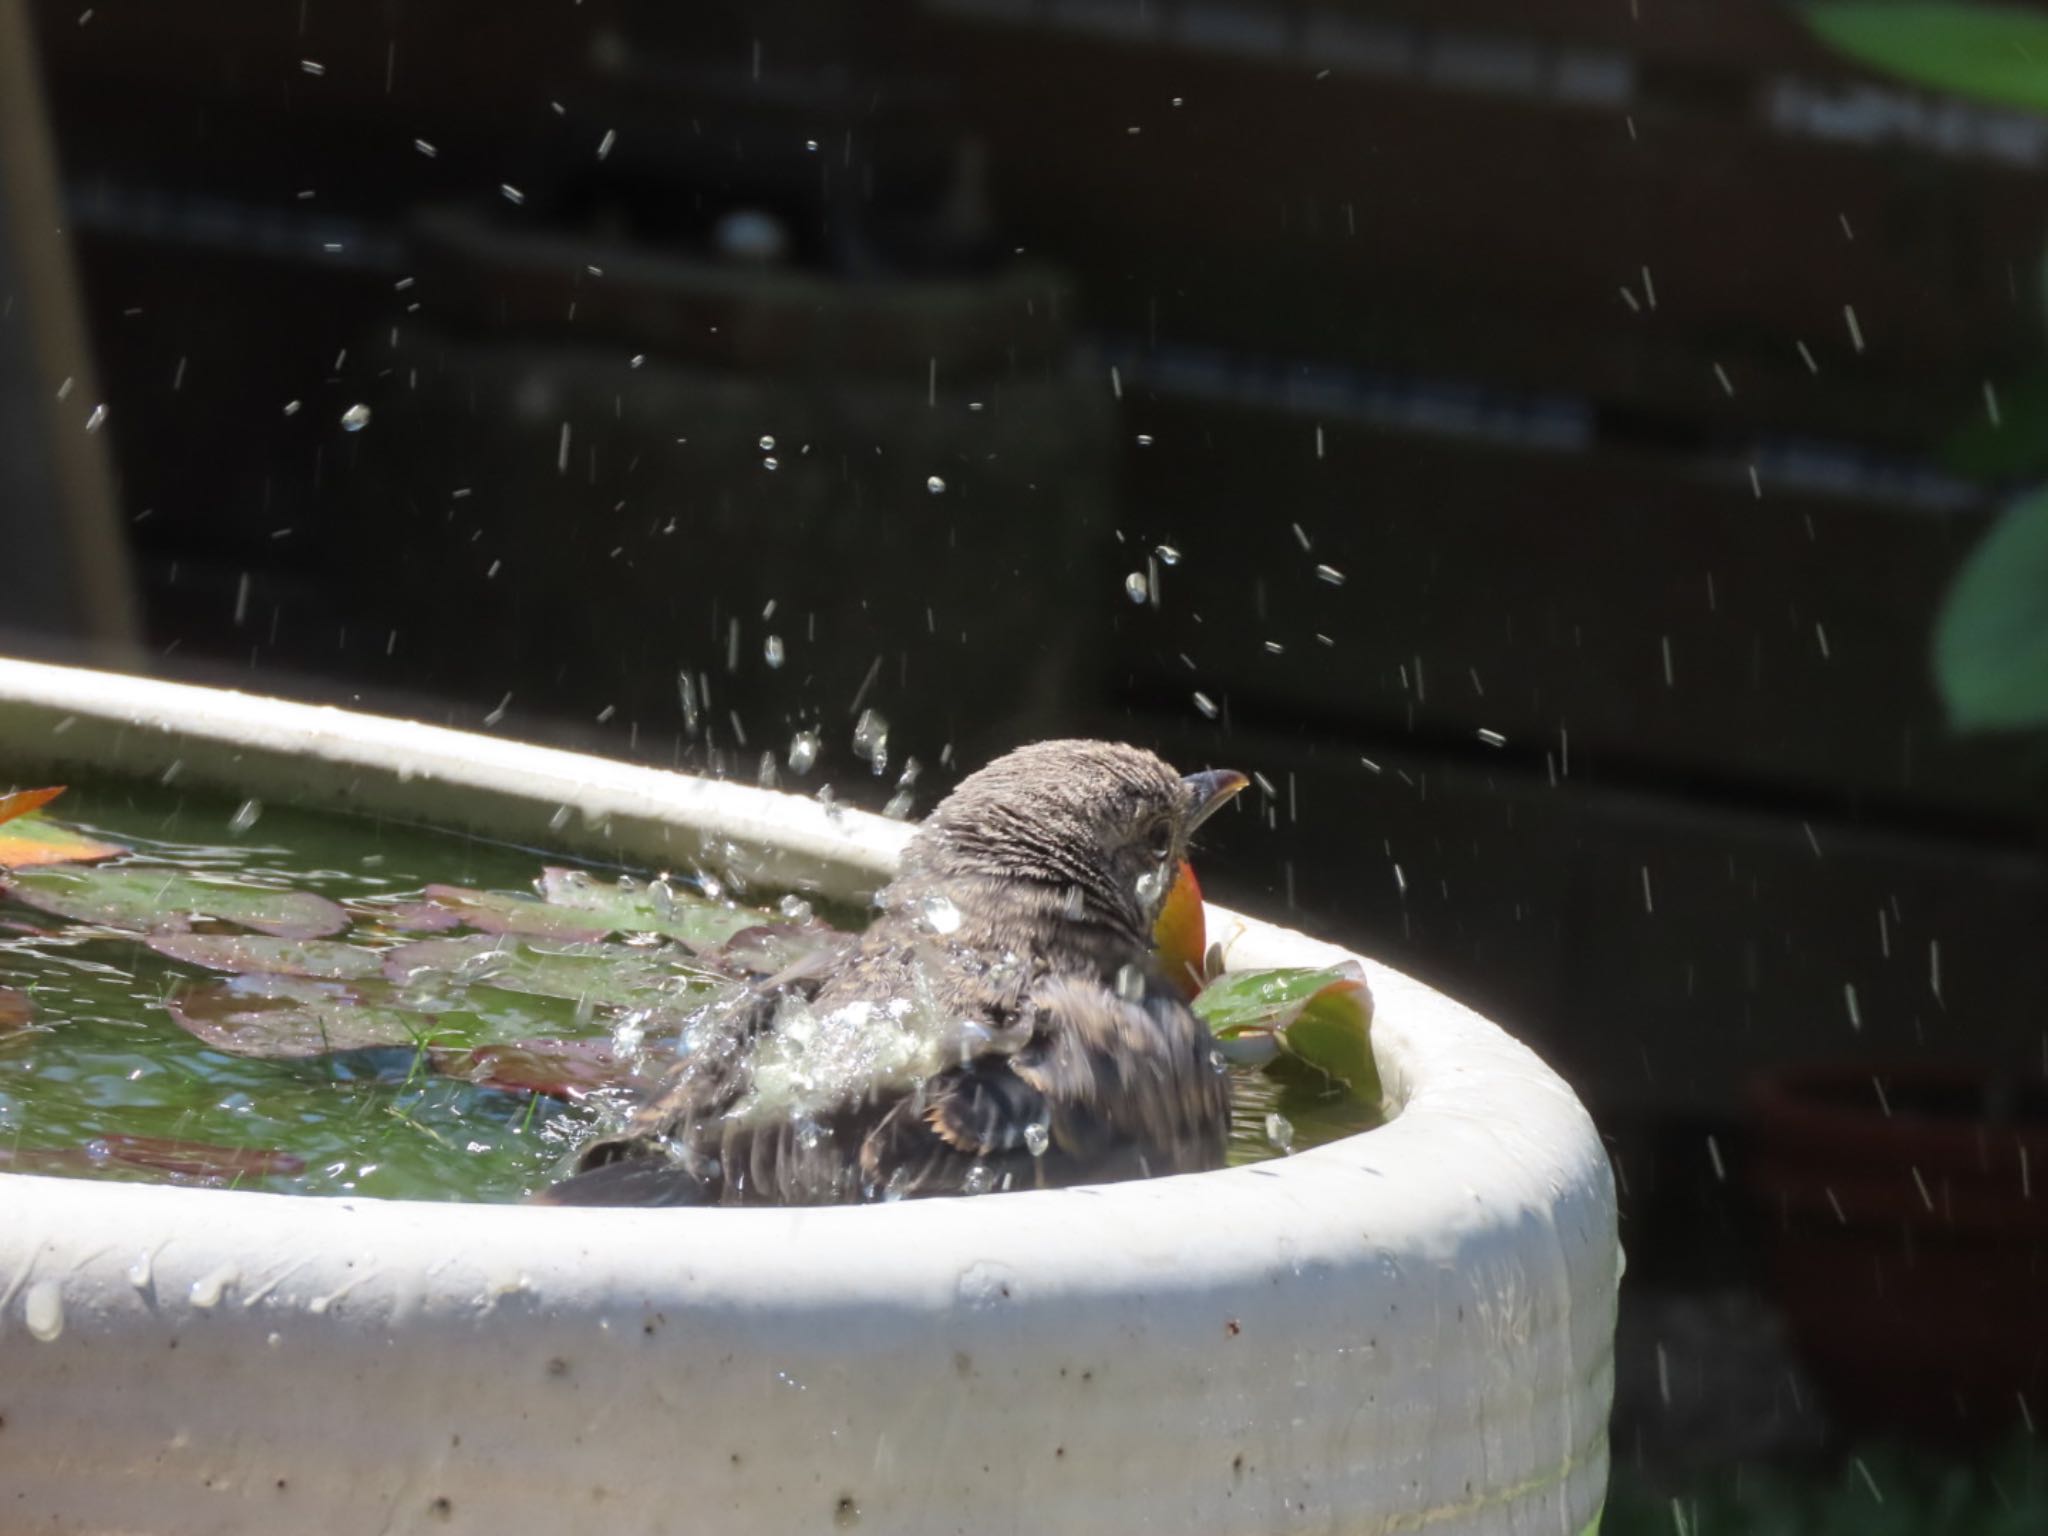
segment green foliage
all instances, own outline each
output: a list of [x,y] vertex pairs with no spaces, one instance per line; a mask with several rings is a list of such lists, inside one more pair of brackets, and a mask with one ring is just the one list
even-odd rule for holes
[[2026,730],[2048,726],[2048,491],[2039,491],[2013,505],[1966,559],[1947,595],[1936,627],[1933,656],[1936,679],[1952,725],[1959,730]]
[[1277,1045],[1277,1054],[1303,1063],[1348,1086],[1355,1098],[1377,1105],[1383,1093],[1370,1043],[1372,1001],[1369,989],[1353,965],[1322,969],[1288,968],[1227,973],[1208,984],[1191,1005],[1232,1056],[1258,1061],[1271,1060],[1274,1053],[1255,1055],[1240,1048],[1263,1037]]
[[2048,15],[2013,5],[1912,0],[1820,0],[1799,8],[1803,20],[1821,40],[1859,63],[1917,86],[1956,94],[1986,103],[2048,112]]

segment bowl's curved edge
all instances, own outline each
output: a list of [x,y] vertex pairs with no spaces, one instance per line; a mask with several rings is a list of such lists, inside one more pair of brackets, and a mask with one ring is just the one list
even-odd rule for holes
[[[1377,1055],[1400,1114],[1384,1128],[1273,1164],[1091,1189],[853,1209],[766,1211],[603,1211],[334,1200],[0,1176],[0,1413],[7,1437],[0,1520],[54,1530],[266,1530],[318,1517],[339,1527],[553,1529],[600,1512],[608,1526],[773,1532],[867,1518],[902,1531],[1579,1531],[1604,1495],[1618,1252],[1612,1173],[1584,1108],[1531,1052],[1450,998],[1370,963]],[[850,892],[885,876],[907,829],[799,799],[399,722],[132,679],[0,661],[0,752],[70,717],[50,761],[90,761],[117,739],[128,767],[182,757],[209,783],[335,792],[382,813],[552,816],[561,803],[638,858],[662,829],[685,828],[695,857],[737,856]],[[1210,927],[1238,965],[1324,963],[1343,950],[1213,907]]]

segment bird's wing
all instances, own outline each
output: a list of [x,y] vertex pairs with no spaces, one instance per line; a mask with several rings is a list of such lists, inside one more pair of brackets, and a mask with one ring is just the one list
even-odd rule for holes
[[1028,1042],[1014,1053],[987,1052],[937,1075],[918,1093],[897,1104],[870,1133],[862,1148],[863,1179],[871,1188],[906,1195],[949,1193],[973,1186],[992,1188],[1050,1186],[1213,1167],[1221,1164],[1228,1111],[1228,1087],[1213,1059],[1213,1039],[1179,999],[1161,992],[1130,1000],[1090,980],[1053,977],[1034,990],[1027,1007]]

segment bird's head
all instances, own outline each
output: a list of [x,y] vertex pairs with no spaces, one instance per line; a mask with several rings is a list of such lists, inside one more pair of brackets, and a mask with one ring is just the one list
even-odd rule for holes
[[1216,768],[1183,776],[1151,752],[1125,745],[1089,740],[1056,740],[1018,748],[964,779],[929,817],[908,856],[909,867],[937,875],[972,875],[1055,887],[1080,906],[1075,915],[1110,922],[1138,936],[1149,936],[1197,827],[1249,782],[1241,773]]

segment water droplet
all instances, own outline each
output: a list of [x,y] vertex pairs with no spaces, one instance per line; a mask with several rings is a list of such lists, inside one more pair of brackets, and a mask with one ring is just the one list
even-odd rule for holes
[[852,748],[855,755],[869,762],[873,772],[878,775],[885,771],[888,760],[888,721],[880,712],[873,709],[864,709],[857,719],[852,740]]
[[1277,1112],[1272,1112],[1265,1117],[1264,1130],[1269,1143],[1283,1154],[1291,1152],[1294,1144],[1294,1127],[1287,1117]]
[[794,923],[807,923],[812,919],[814,912],[812,905],[807,901],[793,894],[786,894],[778,900],[777,908],[783,917]]
[[63,1300],[59,1281],[46,1279],[37,1282],[29,1287],[23,1298],[24,1321],[32,1336],[41,1342],[53,1342],[62,1334],[64,1326]]
[[776,457],[770,456],[763,459],[763,468],[768,471],[773,472],[779,469],[779,461]]
[[228,826],[233,833],[244,833],[254,826],[262,815],[263,807],[259,800],[252,798],[242,802],[230,819]]
[[1213,719],[1218,718],[1220,712],[1216,703],[1203,692],[1198,691],[1193,694],[1193,702],[1198,710],[1208,718]]
[[1162,564],[1169,567],[1176,566],[1183,557],[1177,547],[1166,544],[1159,544],[1155,550],[1155,554]]
[[139,1291],[147,1291],[152,1284],[153,1272],[153,1254],[151,1250],[143,1249],[127,1268],[126,1277],[131,1285]]
[[83,1150],[89,1161],[97,1166],[103,1166],[111,1160],[112,1148],[104,1138],[95,1137],[88,1140],[84,1145]]
[[1025,1127],[1023,1135],[1027,1149],[1035,1157],[1043,1157],[1049,1146],[1049,1131],[1046,1125],[1040,1122],[1032,1122]]
[[209,1310],[219,1304],[226,1289],[240,1281],[239,1270],[232,1264],[225,1264],[192,1282],[189,1293],[191,1303],[196,1309]]
[[941,894],[934,894],[924,898],[919,904],[919,914],[922,922],[936,934],[947,936],[958,931],[962,923],[962,915],[954,901]]
[[779,787],[779,772],[775,754],[771,751],[763,751],[760,755],[757,773],[757,781],[761,788],[772,789]]
[[1476,733],[1478,738],[1482,743],[1495,747],[1503,747],[1506,743],[1506,738],[1502,733],[1486,728],[1479,728]]
[[1143,447],[1148,447],[1153,445],[1154,441],[1153,435],[1141,433],[1136,435],[1135,441],[1138,446]]
[[772,669],[778,669],[783,665],[785,658],[785,648],[783,639],[779,636],[771,634],[765,637],[763,645],[763,658],[766,665]]
[[819,149],[819,141],[814,139],[805,141],[805,148],[807,152],[816,153]]
[[96,404],[89,415],[85,425],[86,432],[91,433],[96,432],[106,419],[108,412],[106,404]]
[[509,202],[515,206],[522,206],[525,200],[525,195],[522,190],[510,184],[501,184],[500,191],[502,196]]
[[1319,564],[1315,569],[1315,574],[1318,579],[1333,586],[1340,587],[1344,585],[1346,581],[1345,574],[1328,564]]
[[776,445],[776,439],[771,435],[763,434],[758,441],[759,449],[765,453],[774,451]]
[[367,404],[357,403],[345,410],[340,419],[340,423],[344,430],[352,433],[360,431],[370,423],[371,411]]
[[946,489],[946,483],[940,476],[934,475],[929,477],[926,483],[926,487],[929,493],[935,495],[944,493]]
[[1144,970],[1136,964],[1126,964],[1119,968],[1115,978],[1115,988],[1117,995],[1127,1001],[1139,1001],[1146,991],[1146,980]]
[[629,367],[633,369],[638,369],[644,366],[646,359],[644,354],[635,354],[629,360]]
[[1127,575],[1124,582],[1124,589],[1128,597],[1134,604],[1143,605],[1149,600],[1150,591],[1146,576],[1142,573],[1133,571]]
[[815,764],[821,745],[820,733],[815,730],[798,731],[792,738],[787,755],[787,764],[791,771],[799,775],[807,774]]

